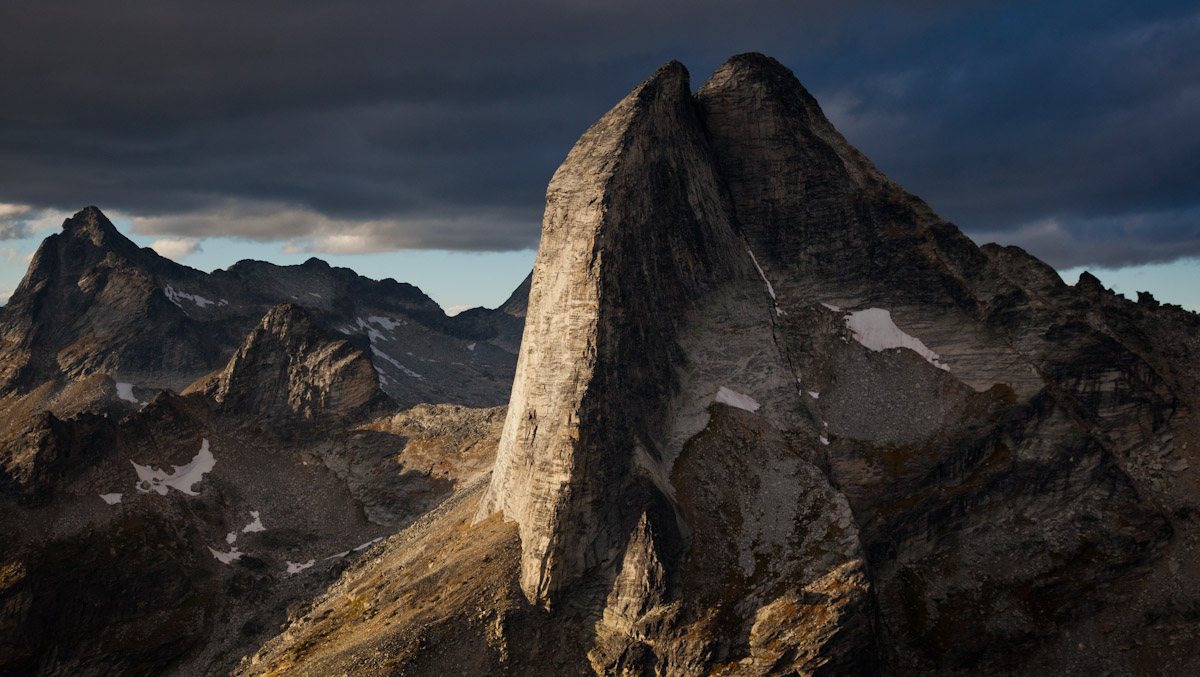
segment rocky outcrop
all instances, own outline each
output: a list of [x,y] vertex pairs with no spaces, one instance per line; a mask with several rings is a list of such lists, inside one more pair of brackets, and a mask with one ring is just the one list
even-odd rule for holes
[[307,312],[294,304],[281,304],[270,311],[250,334],[212,385],[209,393],[220,409],[238,413],[252,419],[268,421],[272,429],[285,432],[296,422],[312,423],[345,422],[370,419],[395,406],[380,389],[378,376],[366,355],[347,341],[331,339],[318,329]]
[[709,282],[730,277],[742,261],[724,195],[713,168],[691,99],[686,69],[674,62],[660,69],[583,135],[549,184],[543,235],[533,275],[524,342],[492,483],[479,512],[481,518],[499,510],[520,525],[524,554],[521,584],[531,599],[544,600],[591,568],[616,562],[636,524],[648,520],[660,537],[661,558],[676,559],[681,552],[682,538],[665,479],[669,466],[665,430],[671,401],[681,385],[673,365],[681,360],[675,329],[711,291]]
[[82,414],[65,421],[56,417],[49,411],[44,410],[39,414],[23,422],[25,427],[10,432],[0,444],[0,493],[17,498],[18,502],[27,505],[38,505],[48,503],[56,489],[61,487],[67,479],[77,474],[107,454],[115,443],[115,427],[107,417],[90,414]]

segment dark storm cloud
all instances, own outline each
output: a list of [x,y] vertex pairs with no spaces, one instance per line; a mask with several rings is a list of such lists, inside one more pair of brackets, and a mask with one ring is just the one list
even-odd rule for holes
[[[909,2],[696,2],[322,3],[302,1],[5,3],[0,13],[0,203],[67,210],[91,203],[134,216],[138,231],[179,237],[237,235],[325,253],[416,247],[499,250],[536,245],[545,183],[581,132],[660,63],[678,57],[691,67],[695,87],[730,54],[753,49],[770,53],[794,69],[848,136],[886,171],[976,236],[1041,244],[1031,250],[1058,263],[1080,253],[1119,261],[1134,237],[1146,244],[1138,260],[1173,258],[1199,240],[1193,224],[1199,178],[1197,14],[1183,3],[1131,9],[1121,3]],[[1139,229],[1111,227],[1137,221]]]
[[925,43],[891,64],[863,56],[858,63],[839,65],[866,74],[845,82],[821,81],[824,103],[835,123],[885,171],[978,239],[1020,244],[1057,266],[1093,264],[1122,265],[1200,255],[1200,112],[1200,10],[1162,3],[1154,10],[1101,3],[1084,6],[1025,9],[1008,7],[926,35]]

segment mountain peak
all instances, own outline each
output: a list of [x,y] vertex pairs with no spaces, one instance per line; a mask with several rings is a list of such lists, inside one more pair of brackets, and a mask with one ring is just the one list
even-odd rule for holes
[[211,388],[210,395],[223,409],[252,412],[269,420],[300,422],[368,416],[390,407],[390,401],[380,388],[377,376],[369,358],[347,341],[329,337],[317,327],[308,311],[295,303],[282,303],[271,308],[255,329],[251,331]]
[[653,557],[672,562],[679,554],[682,534],[663,479],[665,451],[657,441],[657,422],[668,418],[667,403],[678,387],[676,322],[706,301],[711,281],[750,275],[750,262],[738,240],[690,89],[688,72],[679,62],[669,62],[651,75],[586,131],[556,172],[548,188],[542,238],[528,296],[525,337],[491,485],[479,508],[479,519],[498,511],[518,523],[522,539],[522,588],[529,599],[547,604],[590,571],[616,564],[634,530],[653,535]]
[[62,231],[64,235],[89,239],[96,246],[104,248],[135,246],[130,240],[120,233],[112,223],[97,206],[88,206],[63,222]]

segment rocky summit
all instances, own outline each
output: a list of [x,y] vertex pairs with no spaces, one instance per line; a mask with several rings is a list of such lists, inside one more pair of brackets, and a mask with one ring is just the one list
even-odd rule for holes
[[[1136,302],[1114,294],[1089,274],[1070,287],[1048,266],[1018,248],[976,244],[877,169],[839,134],[787,67],[759,54],[732,57],[696,92],[682,63],[666,63],[584,133],[549,183],[540,248],[532,275],[503,307],[444,318],[412,287],[357,281],[315,262],[287,269],[249,263],[205,276],[126,245],[97,211],[85,210],[43,246],[1,320],[10,429],[4,437],[1,533],[15,545],[0,564],[0,669],[31,674],[468,675],[1179,675],[1200,673],[1200,421],[1200,316],[1140,294]],[[520,357],[442,371],[440,350]],[[351,291],[358,306],[279,298]],[[512,378],[506,410],[493,397]]]

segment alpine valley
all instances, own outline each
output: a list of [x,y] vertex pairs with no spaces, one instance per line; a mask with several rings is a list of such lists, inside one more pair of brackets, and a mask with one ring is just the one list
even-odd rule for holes
[[371,280],[315,259],[289,268],[251,260],[205,274],[133,245],[95,206],[82,210],[42,243],[0,321],[0,675],[1200,675],[1200,316],[1141,294],[1134,303],[1086,274],[1071,287],[1049,266],[1016,247],[978,246],[849,145],[786,66],[759,54],[733,56],[695,92],[683,64],[665,64],[584,133],[551,180],[534,272],[501,307],[449,315],[413,285]]

